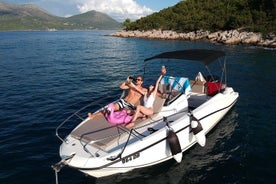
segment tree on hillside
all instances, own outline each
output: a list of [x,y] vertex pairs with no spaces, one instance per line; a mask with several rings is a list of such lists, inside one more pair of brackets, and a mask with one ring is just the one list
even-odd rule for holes
[[161,10],[160,12],[149,15],[127,25],[129,30],[149,30],[154,29],[173,30],[179,32],[186,32],[200,30],[200,29],[212,31],[236,29],[242,28],[248,31],[275,33],[276,31],[276,1],[268,0],[184,0],[172,7]]
[[129,28],[130,23],[131,25],[131,21],[128,17],[122,24],[123,28],[126,30],[130,29]]

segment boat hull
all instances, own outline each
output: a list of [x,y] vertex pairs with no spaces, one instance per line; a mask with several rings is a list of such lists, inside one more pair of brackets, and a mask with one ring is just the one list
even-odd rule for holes
[[[63,143],[60,148],[60,154],[63,159],[75,155],[65,163],[69,166],[77,169],[84,173],[94,177],[103,177],[115,174],[128,172],[134,169],[146,167],[158,164],[173,158],[173,155],[167,138],[169,130],[173,130],[177,136],[180,144],[182,153],[197,143],[196,137],[191,128],[191,114],[184,112],[179,116],[169,116],[166,121],[164,120],[160,121],[153,125],[146,126],[141,130],[141,134],[148,132],[148,128],[159,130],[154,132],[148,133],[148,135],[142,138],[138,138],[134,136],[130,136],[128,145],[120,144],[115,148],[105,151],[99,149],[90,144],[86,144],[83,150],[84,144],[80,141],[69,135],[66,142]],[[238,98],[238,93],[234,92],[232,88],[226,88],[223,93],[219,93],[192,111],[192,115],[199,120],[202,126],[204,135],[214,128],[217,124],[233,106],[236,102]],[[172,122],[168,127],[167,125],[167,121]],[[129,137],[122,137],[122,140],[125,140]]]

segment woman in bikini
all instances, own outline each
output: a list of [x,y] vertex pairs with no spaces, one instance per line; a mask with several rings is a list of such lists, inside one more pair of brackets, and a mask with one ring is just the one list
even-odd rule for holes
[[166,71],[163,66],[162,68],[162,75],[160,75],[157,81],[155,86],[151,85],[150,84],[148,93],[144,93],[144,105],[138,105],[136,108],[135,114],[133,116],[132,121],[128,124],[125,126],[128,128],[134,127],[136,119],[140,117],[144,117],[150,115],[151,115],[154,113],[153,108],[153,104],[155,100],[155,98],[157,94],[158,86],[164,74],[166,74]]

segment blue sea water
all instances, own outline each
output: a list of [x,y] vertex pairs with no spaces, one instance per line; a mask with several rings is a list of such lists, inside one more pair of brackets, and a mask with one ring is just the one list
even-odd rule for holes
[[[276,183],[275,175],[276,171],[276,126],[275,122],[276,64],[276,50],[244,46],[227,46],[200,42],[152,40],[129,38],[122,38],[103,36],[113,31],[58,31],[54,32],[35,31],[31,32],[0,32],[0,129],[0,184],[22,184],[55,183],[55,176],[51,165],[59,161],[59,146],[61,142],[55,137],[55,128],[71,114],[86,105],[103,97],[116,98],[121,92],[117,86],[129,75],[143,73],[143,59],[162,52],[175,50],[201,48],[222,50],[226,52],[228,63],[228,84],[241,94],[238,102],[234,107],[207,137],[207,145],[203,148],[196,145],[183,154],[183,161],[179,165],[172,160],[156,166],[99,179],[92,178],[70,168],[63,168],[59,174],[59,183],[144,183],[177,183],[181,184],[192,183]],[[184,71],[190,74],[190,70],[184,68]]]

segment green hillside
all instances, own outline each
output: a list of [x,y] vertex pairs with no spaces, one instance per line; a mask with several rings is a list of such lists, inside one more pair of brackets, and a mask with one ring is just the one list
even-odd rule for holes
[[171,30],[179,32],[186,32],[198,30],[204,30],[215,31],[222,30],[241,29],[248,31],[267,33],[276,33],[276,0],[183,0],[174,6],[140,19],[134,22],[130,22],[127,19],[124,24],[127,30],[150,30],[154,29]]
[[0,30],[42,30],[55,29],[59,30],[84,29],[120,29],[120,23],[119,23],[107,15],[99,12],[93,11],[88,12],[83,14],[77,15],[67,18],[55,16],[50,14],[44,10],[34,5],[13,5],[5,3],[0,3]]

